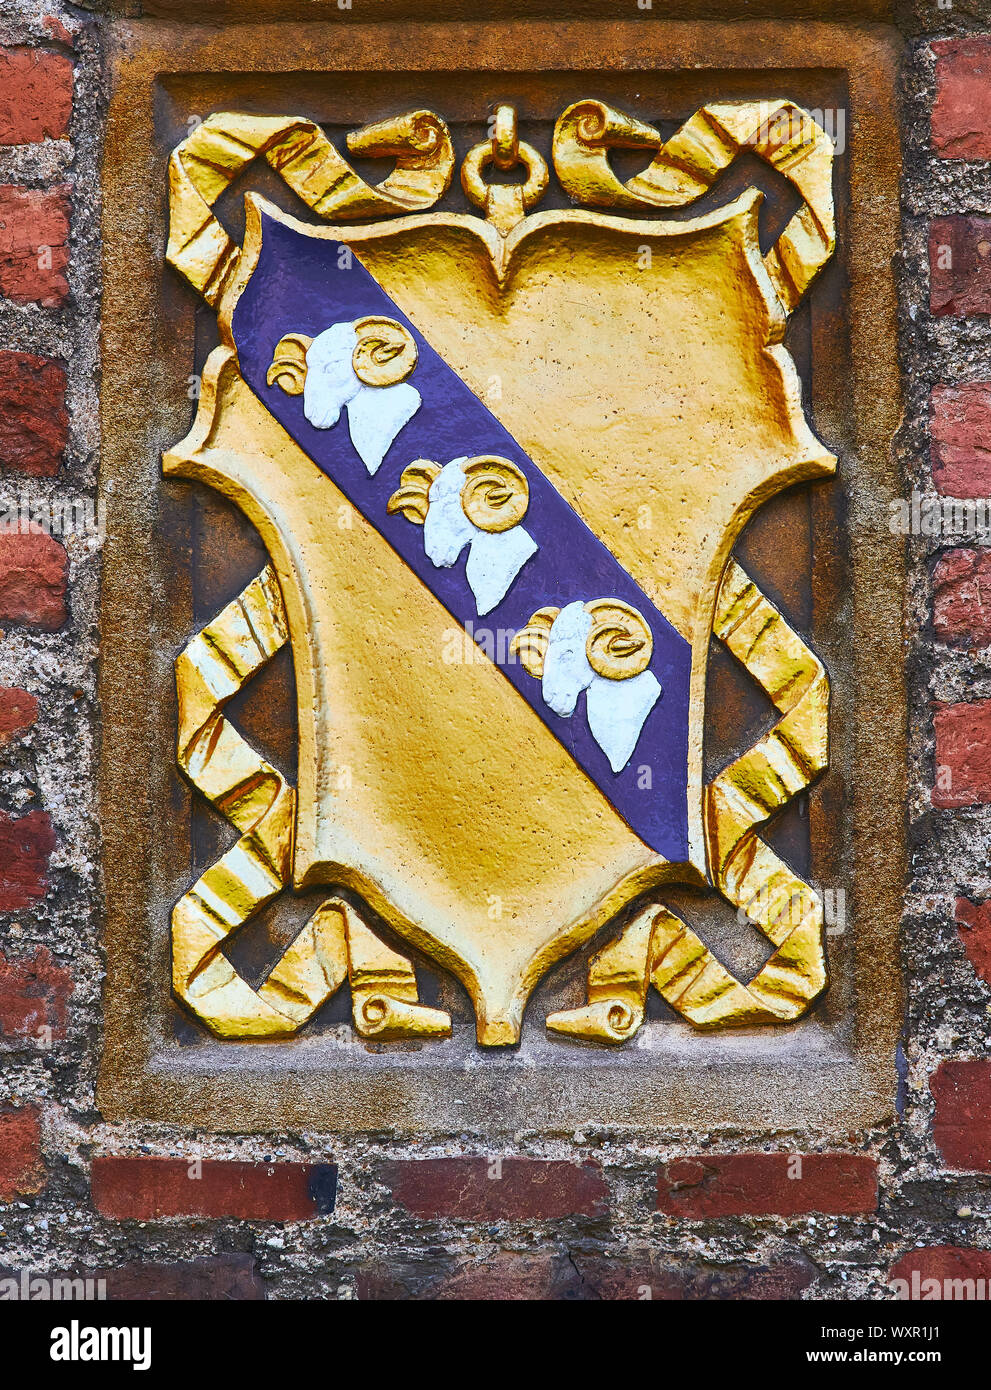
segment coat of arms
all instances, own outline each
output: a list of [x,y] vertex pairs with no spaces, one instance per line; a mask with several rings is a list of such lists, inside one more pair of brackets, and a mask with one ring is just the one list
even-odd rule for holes
[[[172,155],[169,261],[217,311],[222,343],[208,359],[194,428],[163,460],[166,474],[211,485],[238,505],[263,538],[270,562],[240,596],[190,641],[177,660],[180,765],[194,786],[234,824],[241,837],[183,896],[172,913],[174,990],[220,1038],[275,1037],[296,1033],[346,981],[357,1032],[368,1039],[443,1038],[450,1017],[421,1003],[406,943],[461,979],[474,1004],[481,1046],[516,1043],[529,996],[548,968],[601,933],[584,1000],[545,1019],[557,1035],[621,1045],[641,1027],[650,986],[698,1029],[776,1024],[796,1020],[827,987],[821,898],[760,838],[763,825],[827,765],[828,681],[820,662],[730,554],[753,511],[783,487],[832,473],[836,461],[807,425],[797,371],[782,344],[787,318],[833,250],[832,143],[812,118],[788,101],[719,103],[702,108],[670,138],[598,100],[580,100],[557,119],[550,163],[572,207],[543,209],[549,161],[518,136],[513,108],[498,108],[489,140],[464,155],[460,182],[478,214],[431,210],[448,189],[457,161],[445,122],[424,110],[367,126],[347,138],[351,154],[392,159],[395,169],[377,186],[364,181],[318,127],[306,119],[218,113],[194,130]],[[706,785],[701,768],[706,668],[713,633],[747,669],[780,712],[774,727]],[[291,644],[298,698],[298,779],[295,787],[251,748],[224,713],[226,704],[285,643]],[[775,949],[752,980],[737,979],[657,894],[670,884],[710,885],[758,925]],[[242,978],[223,950],[226,941],[280,892],[319,888],[328,895],[258,989]],[[792,182],[802,204],[772,248],[760,251],[755,189],[698,216],[680,215],[745,148]],[[249,193],[244,246],[235,245],[211,211],[220,195],[255,157],[263,156],[319,220],[306,222]],[[642,147],[653,162],[624,184],[609,162],[613,147]]]

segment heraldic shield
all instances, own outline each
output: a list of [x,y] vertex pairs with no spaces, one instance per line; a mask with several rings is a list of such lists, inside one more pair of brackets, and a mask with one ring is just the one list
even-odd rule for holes
[[[467,152],[460,181],[476,213],[430,211],[452,181],[456,154],[444,121],[424,110],[365,127],[347,138],[350,152],[395,161],[383,183],[367,184],[309,120],[220,113],[197,127],[172,155],[169,261],[217,311],[222,342],[207,361],[193,430],[163,458],[166,475],[203,482],[236,503],[261,535],[270,562],[241,595],[190,641],[177,659],[180,768],[241,834],[176,904],[172,920],[174,991],[219,1038],[291,1036],[346,982],[358,1035],[381,1040],[446,1037],[450,1016],[421,1004],[405,942],[460,979],[473,1001],[480,1045],[517,1043],[528,997],[549,968],[601,932],[584,1001],[545,1019],[557,1035],[621,1045],[642,1026],[649,986],[698,1029],[794,1022],[827,987],[821,898],[760,838],[761,827],[827,765],[828,680],[822,664],[730,554],[745,523],[779,489],[830,474],[837,463],[806,423],[798,374],[782,343],[788,317],[833,249],[832,142],[808,115],[785,100],[705,106],[669,138],[597,100],[569,106],[553,130],[553,172],[575,207],[539,210],[551,173],[539,151],[519,139],[512,107],[498,108],[489,141]],[[701,768],[707,658],[713,633],[747,669],[779,711],[775,726],[706,785]],[[298,696],[298,784],[294,787],[250,747],[224,713],[226,703],[288,641]],[[775,949],[752,980],[737,979],[657,893],[669,884],[711,885],[760,929]],[[225,941],[281,892],[322,888],[329,894],[257,989],[226,957]],[[803,202],[774,246],[760,252],[755,188],[700,216],[682,213],[744,149],[774,165]],[[303,221],[250,193],[243,248],[234,244],[210,209],[254,157],[262,155],[320,221]],[[653,162],[624,184],[609,164],[612,147],[643,147]]]

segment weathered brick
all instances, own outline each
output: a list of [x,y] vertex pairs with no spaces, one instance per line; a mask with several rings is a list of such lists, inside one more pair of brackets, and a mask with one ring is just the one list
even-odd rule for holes
[[62,364],[51,359],[23,352],[3,351],[0,355],[0,468],[29,476],[54,476],[59,470],[68,435],[68,416],[65,403],[66,371]]
[[104,1278],[107,1301],[257,1301],[265,1299],[265,1287],[258,1273],[255,1260],[248,1254],[228,1254],[177,1263],[138,1262],[85,1272],[87,1277]]
[[942,158],[981,161],[991,159],[991,39],[985,35],[970,38],[937,42],[932,45],[937,56],[936,73],[937,93],[932,115],[933,146]]
[[785,1258],[768,1265],[735,1265],[715,1266],[677,1256],[660,1256],[639,1260],[621,1257],[593,1256],[572,1253],[571,1260],[581,1276],[584,1298],[599,1300],[639,1300],[666,1301],[697,1300],[716,1301],[731,1300],[772,1301],[796,1299],[814,1280],[817,1272],[811,1262],[800,1257]]
[[66,1004],[74,986],[70,973],[55,962],[47,948],[39,946],[32,954],[9,959],[0,951],[0,1036],[38,1037],[43,1029],[49,1030],[52,1038],[65,1036]]
[[937,491],[946,496],[965,498],[991,498],[991,383],[973,382],[952,386],[939,386],[932,392],[930,414],[933,480]]
[[265,1163],[245,1161],[174,1159],[149,1156],[128,1158],[106,1156],[93,1159],[92,1178],[93,1203],[102,1214],[119,1219],[149,1220],[170,1217],[238,1218],[277,1221],[297,1221],[332,1212],[336,1194],[336,1165],[286,1162]]
[[977,975],[987,983],[991,983],[991,901],[976,903],[960,895],[955,902],[955,919],[960,939]]
[[935,781],[931,796],[933,806],[943,809],[988,803],[991,799],[991,698],[940,706],[934,711],[935,751]]
[[991,1063],[981,1060],[948,1060],[941,1064],[931,1079],[930,1086],[935,1102],[933,1125],[934,1141],[948,1168],[960,1171],[991,1172]]
[[18,1196],[37,1193],[44,1187],[45,1171],[41,1155],[41,1140],[38,1111],[33,1107],[25,1107],[0,1111],[0,1202],[7,1202]]
[[24,48],[0,49],[0,145],[22,145],[40,141],[46,137],[61,138],[67,135],[72,105],[73,65],[67,57],[47,50]]
[[16,911],[27,907],[45,896],[48,886],[47,874],[49,858],[55,846],[55,836],[50,817],[44,811],[35,811],[14,819],[5,812],[0,811],[0,911]]
[[0,748],[11,742],[19,735],[28,731],[33,727],[38,711],[38,703],[36,697],[29,692],[16,687],[0,687]]
[[956,215],[937,219],[931,223],[929,241],[931,307],[933,314],[960,316],[991,313],[991,218]]
[[948,643],[984,646],[991,642],[991,551],[983,550],[959,549],[948,552],[939,559],[933,573],[933,619],[935,631],[941,640]]
[[657,1210],[692,1220],[734,1215],[794,1215],[808,1213],[842,1214],[874,1211],[877,1204],[877,1178],[875,1161],[864,1155],[835,1153],[793,1156],[785,1153],[746,1153],[738,1154],[708,1154],[679,1159],[659,1169],[657,1177]]
[[65,599],[67,576],[67,554],[61,542],[41,529],[36,528],[29,531],[0,531],[0,619],[53,631],[62,626],[66,619]]
[[551,1220],[573,1215],[600,1216],[608,1213],[608,1188],[598,1164],[509,1158],[498,1160],[481,1157],[407,1160],[386,1164],[383,1175],[396,1203],[415,1215],[426,1218],[452,1217],[473,1220]]
[[796,1298],[812,1283],[816,1272],[811,1262],[795,1256],[769,1265],[712,1265],[675,1256],[586,1255],[574,1250],[566,1254],[512,1254],[505,1252],[483,1259],[442,1260],[435,1257],[414,1261],[392,1260],[362,1265],[354,1276],[355,1291],[360,1300],[390,1301],[403,1300],[428,1301],[480,1300],[487,1301],[731,1300],[783,1300]]
[[46,307],[59,307],[68,297],[68,284],[65,273],[68,261],[69,214],[69,190],[65,188],[37,190],[11,185],[0,185],[0,293],[20,304],[37,302]]
[[[905,1254],[890,1267],[888,1280],[902,1299],[930,1301],[944,1299],[958,1301],[978,1300],[984,1301],[991,1297],[991,1251],[957,1246],[919,1247]],[[894,1286],[896,1281],[902,1281],[901,1286]]]

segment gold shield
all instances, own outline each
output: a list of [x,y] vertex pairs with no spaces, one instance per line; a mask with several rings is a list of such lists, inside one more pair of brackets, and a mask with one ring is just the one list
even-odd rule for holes
[[[180,762],[195,785],[230,817],[243,839],[182,898],[173,915],[174,983],[179,996],[221,1037],[291,1034],[348,978],[357,1030],[368,1037],[443,1036],[448,1018],[419,1004],[411,963],[371,929],[361,905],[463,982],[474,1004],[480,1044],[517,1042],[527,999],[543,974],[640,897],[644,908],[592,961],[588,1005],[547,1019],[559,1033],[621,1043],[640,1025],[648,982],[698,1027],[794,1019],[825,986],[821,903],[757,838],[756,828],[824,766],[827,683],[821,665],[729,556],[736,538],[757,507],[781,488],[831,473],[836,462],[807,426],[796,369],[782,345],[789,307],[804,288],[801,225],[766,258],[758,247],[756,190],[692,220],[633,219],[595,210],[531,212],[547,179],[539,154],[516,139],[513,118],[502,111],[491,146],[467,156],[462,182],[486,216],[407,210],[434,201],[450,176],[451,145],[443,124],[421,112],[351,143],[399,156],[389,195],[347,181],[306,123],[216,116],[174,155],[172,260],[217,308],[223,344],[208,360],[194,428],[164,459],[165,473],[212,485],[241,508],[265,541],[271,565],[179,658]],[[451,615],[273,417],[241,376],[231,320],[260,255],[264,217],[345,246],[511,434],[692,648],[687,767],[689,855],[673,864],[645,844],[482,652],[448,663]],[[664,207],[690,200],[722,168],[710,145],[659,146],[653,173],[616,193],[604,150],[657,136],[600,104],[579,103],[558,121],[554,164],[567,191],[593,204]],[[706,788],[701,778],[706,662],[713,630],[760,681],[783,715],[779,725]],[[253,752],[223,715],[224,703],[288,639],[298,690],[299,774],[296,790]],[[754,982],[736,981],[677,917],[648,896],[661,883],[709,881],[748,911],[778,948]],[[256,992],[223,956],[225,938],[286,886],[335,890]],[[248,156],[261,152],[328,222],[310,226],[249,194],[244,249],[233,248],[208,209]],[[788,136],[761,134],[766,158],[821,179],[823,143],[804,118]],[[519,159],[527,169],[525,185],[484,185],[482,168]],[[726,164],[755,116],[733,108],[722,124]],[[804,248],[813,260],[832,245],[821,202]],[[332,217],[408,214],[352,226]],[[317,518],[349,516],[330,536]]]

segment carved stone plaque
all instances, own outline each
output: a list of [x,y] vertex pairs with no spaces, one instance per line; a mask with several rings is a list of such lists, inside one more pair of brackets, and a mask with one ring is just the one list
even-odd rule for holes
[[[744,1123],[757,1103],[765,1123],[844,1129],[882,1114],[889,1098],[901,822],[868,823],[858,811],[857,783],[890,774],[904,716],[897,670],[901,579],[891,552],[858,559],[848,539],[891,491],[890,439],[898,417],[889,321],[897,171],[887,48],[822,27],[764,26],[777,67],[754,67],[761,45],[733,48],[730,29],[598,24],[486,29],[454,63],[441,26],[417,37],[415,73],[372,26],[320,32],[283,24],[269,45],[258,27],[193,41],[169,26],[119,30],[104,231],[110,247],[105,378],[113,546],[104,602],[120,627],[106,663],[104,793],[112,846],[108,1047],[102,1097],[107,1111],[259,1128],[278,1119],[355,1129]],[[147,809],[147,842],[133,835],[136,805]]]

